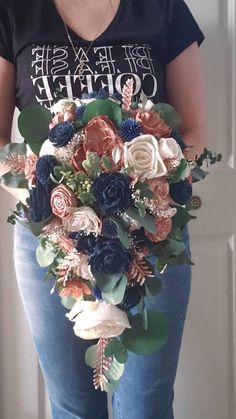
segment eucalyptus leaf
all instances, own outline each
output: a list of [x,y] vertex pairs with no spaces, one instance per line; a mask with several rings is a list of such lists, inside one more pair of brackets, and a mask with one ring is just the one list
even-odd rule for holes
[[172,224],[173,228],[177,228],[182,227],[188,223],[191,219],[195,219],[198,217],[193,216],[183,207],[179,206],[175,206],[176,210],[177,208],[177,212],[172,219]]
[[111,293],[115,286],[122,277],[123,275],[120,273],[116,274],[112,274],[108,275],[109,274],[100,275],[96,274],[95,277],[97,284],[100,290],[105,293]]
[[0,162],[4,163],[7,157],[13,155],[26,155],[26,151],[27,151],[25,143],[10,143],[6,145],[0,150]]
[[107,292],[102,291],[102,298],[106,301],[114,305],[120,304],[123,299],[128,281],[126,275],[123,275],[116,283],[112,290]]
[[141,314],[137,314],[134,316],[128,316],[131,324],[131,329],[126,329],[120,336],[121,341],[124,346],[130,351],[142,355],[146,355],[151,354],[157,351],[166,343],[168,336],[168,326],[167,317],[163,314],[155,310],[147,310],[147,316],[148,328],[146,331],[143,327],[143,319]]
[[145,293],[147,297],[151,294],[151,296],[158,295],[156,294],[160,293],[163,287],[163,283],[161,279],[159,277],[156,277],[152,278],[146,278],[145,283]]
[[155,233],[156,231],[155,218],[152,216],[148,214],[147,214],[143,217],[140,216],[138,211],[136,208],[132,207],[131,207],[126,210],[127,215],[133,219],[139,222],[141,226],[143,226],[147,231],[151,233]]
[[27,107],[22,110],[18,118],[18,127],[21,134],[25,140],[36,154],[38,154],[42,145],[44,141],[48,136],[49,130],[49,126],[52,117],[50,111],[44,107],[38,104],[34,104]]
[[92,345],[86,350],[85,355],[85,360],[86,364],[92,368],[95,368],[97,359],[97,345]]
[[76,301],[75,299],[69,296],[67,297],[65,297],[61,299],[61,302],[63,306],[69,310],[71,310]]
[[120,219],[116,216],[112,216],[107,218],[111,219],[110,220],[116,224],[118,237],[122,244],[126,249],[129,249],[130,247],[130,242],[127,230],[124,227],[124,225]]
[[159,103],[155,105],[154,105],[153,109],[156,111],[171,129],[177,129],[180,127],[181,123],[181,119],[180,115],[176,112],[175,108],[170,105],[166,103]]
[[53,262],[55,257],[55,253],[48,250],[47,247],[42,246],[41,242],[37,247],[36,252],[36,258],[38,263],[40,267],[46,267],[50,266]]
[[122,363],[120,363],[115,359],[114,358],[111,364],[109,369],[104,373],[108,380],[111,381],[116,381],[120,379],[123,374],[124,370],[124,364]]
[[28,182],[23,174],[14,174],[14,173],[10,171],[0,177],[0,183],[8,187],[15,188],[27,189],[28,187]]
[[90,102],[86,107],[85,110],[83,117],[83,122],[86,124],[92,119],[97,116],[105,115],[106,116],[113,122],[118,126],[119,126],[122,121],[122,112],[120,106],[116,103],[108,99],[107,100],[101,99]]

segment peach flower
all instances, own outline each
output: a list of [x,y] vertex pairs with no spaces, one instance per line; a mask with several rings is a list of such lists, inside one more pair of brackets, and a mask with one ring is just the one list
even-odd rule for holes
[[65,218],[70,217],[70,213],[68,211],[68,207],[75,207],[77,204],[77,199],[73,192],[66,186],[62,184],[60,184],[54,189],[53,190],[51,194],[51,205],[53,214],[59,217],[60,218]]
[[151,134],[159,138],[169,136],[171,132],[171,129],[167,126],[165,122],[160,116],[157,112],[152,109],[148,111],[138,110],[135,115],[136,120],[141,124],[144,133]]
[[64,287],[60,292],[59,294],[61,298],[71,297],[75,299],[76,300],[82,300],[84,295],[88,295],[92,294],[90,289],[85,283],[78,279],[74,279],[72,280],[67,281]]
[[31,154],[27,156],[25,162],[25,166],[24,171],[26,179],[29,181],[30,185],[33,185],[35,182],[35,175],[36,175],[35,171],[36,163],[38,159],[38,156],[34,154]]
[[65,236],[61,236],[57,241],[57,243],[59,247],[63,252],[67,254],[74,251],[75,249],[74,241],[71,239]]
[[100,338],[106,338],[118,336],[127,328],[131,328],[128,318],[126,313],[115,306],[104,301],[101,302],[97,301],[94,302],[90,301],[77,301],[73,306],[70,312],[66,315],[70,320],[75,322],[74,329],[74,334],[86,340]]
[[93,233],[97,235],[101,233],[102,223],[101,221],[93,209],[87,206],[82,206],[78,208],[68,208],[68,212],[71,213],[69,217],[63,220],[63,224],[65,229],[71,232],[85,231],[87,233]]
[[156,233],[152,233],[145,231],[145,233],[147,237],[150,241],[157,242],[165,240],[166,238],[169,234],[171,230],[172,226],[172,222],[171,218],[167,217],[156,217],[155,221],[156,229]]
[[74,149],[74,152],[72,157],[71,159],[71,163],[75,170],[79,171],[86,172],[84,166],[83,168],[82,163],[85,159],[86,161],[86,154],[84,150],[84,148],[82,144],[78,144]]
[[94,152],[101,156],[106,155],[112,157],[113,150],[118,146],[123,151],[123,142],[119,135],[115,126],[111,120],[106,116],[99,116],[94,118],[85,126],[85,133],[84,146],[85,152]]
[[159,209],[164,210],[168,208],[171,200],[169,193],[169,184],[165,176],[157,178],[149,179],[148,182],[149,189],[154,193],[154,196],[152,200],[155,201],[155,204]]

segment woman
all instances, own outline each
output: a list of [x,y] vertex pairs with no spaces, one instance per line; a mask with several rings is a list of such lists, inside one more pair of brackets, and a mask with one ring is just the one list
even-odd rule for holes
[[[79,97],[83,91],[90,93],[102,87],[110,94],[119,93],[125,80],[133,76],[136,100],[142,91],[155,102],[167,101],[175,107],[182,116],[181,129],[185,142],[193,147],[189,149],[190,157],[202,152],[206,139],[206,121],[202,74],[198,47],[203,40],[204,36],[183,0],[67,0],[20,0],[0,0],[0,89],[1,93],[0,120],[0,140],[2,146],[9,141],[15,103],[20,109],[32,103],[39,103],[50,108],[53,102],[53,92],[58,88],[68,97]],[[22,227],[15,228],[15,264],[18,283],[51,401],[53,419],[107,419],[106,394],[93,390],[92,381],[92,370],[84,364],[84,352],[91,343],[81,340],[75,336],[65,317],[65,311],[56,295],[50,296],[51,285],[43,282],[44,270],[39,268],[35,260],[36,239]],[[144,357],[130,353],[123,378],[113,397],[113,419],[173,419],[173,389],[190,288],[190,267],[186,265],[167,269],[163,277],[163,289],[152,304],[167,315],[170,327],[170,336],[166,345],[156,354]],[[183,240],[189,245],[186,228],[183,232]]]

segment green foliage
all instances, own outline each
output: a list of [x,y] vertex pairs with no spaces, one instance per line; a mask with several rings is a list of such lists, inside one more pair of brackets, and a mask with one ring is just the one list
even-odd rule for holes
[[36,250],[36,258],[39,265],[39,266],[43,267],[47,267],[49,266],[53,263],[55,256],[56,258],[57,251],[55,251],[55,249],[47,240],[43,241],[43,239],[39,244]]
[[17,221],[22,225],[31,231],[35,236],[39,236],[41,234],[43,227],[44,227],[49,224],[52,220],[52,216],[51,216],[44,220],[40,222],[37,222],[35,223],[27,220],[27,221],[21,218],[21,216],[16,217],[16,221]]
[[178,182],[183,178],[183,174],[186,169],[188,165],[188,163],[186,159],[181,159],[180,163],[176,169],[173,173],[169,174],[169,183],[172,184]]
[[90,179],[94,179],[98,176],[101,171],[101,167],[100,166],[101,160],[99,156],[95,153],[88,153],[87,155],[87,159],[82,162],[83,167],[85,168],[87,172]]
[[124,227],[124,223],[120,220],[118,216],[110,216],[109,219],[116,224],[118,237],[124,247],[128,249],[130,248],[130,242],[127,230]]
[[50,111],[44,107],[40,105],[35,104],[27,107],[22,110],[19,116],[18,121],[18,127],[21,134],[25,140],[29,145],[31,149],[35,154],[39,154],[39,152],[44,141],[48,136],[49,128],[49,124],[52,117]]
[[73,306],[76,301],[75,299],[69,296],[68,297],[62,298],[61,301],[62,304],[66,309],[71,310]]
[[116,103],[110,100],[107,100],[102,99],[94,101],[93,101],[88,104],[85,109],[85,111],[83,117],[83,121],[85,124],[87,123],[92,119],[97,116],[105,115],[106,116],[113,122],[118,126],[119,126],[122,121],[122,112],[120,106]]
[[177,212],[173,218],[172,216],[172,225],[174,229],[182,227],[188,223],[191,219],[196,219],[197,217],[190,215],[188,211],[183,207],[179,206],[175,206],[175,207],[177,210]]
[[0,162],[4,163],[6,159],[8,156],[17,155],[26,155],[26,144],[24,143],[10,143],[6,145],[0,150]]
[[119,363],[124,363],[126,362],[128,358],[128,354],[127,350],[122,344],[118,338],[115,337],[111,339],[111,340],[106,347],[104,353],[106,357],[109,357],[114,356]]
[[210,172],[205,171],[199,167],[196,167],[192,169],[191,170],[192,181],[195,183],[204,179],[209,173]]
[[146,355],[151,354],[157,351],[166,343],[168,336],[168,326],[167,319],[165,315],[155,310],[147,310],[146,317],[147,315],[147,323],[148,327],[147,329],[143,327],[143,317],[141,314],[137,314],[134,316],[129,315],[129,320],[131,325],[131,329],[127,329],[121,334],[120,338],[122,343],[126,349],[132,352],[142,355]]
[[86,364],[92,368],[95,368],[96,364],[97,356],[97,347],[96,345],[92,345],[86,350],[85,355],[85,360]]
[[23,174],[14,174],[14,173],[10,171],[0,177],[0,183],[8,187],[17,188],[27,189],[28,187],[28,182]]
[[151,299],[153,298],[151,297],[160,293],[163,287],[163,284],[160,278],[156,276],[156,277],[153,278],[153,277],[146,278],[145,283],[145,295]]
[[96,278],[99,287],[102,293],[102,298],[106,301],[112,304],[116,305],[120,303],[123,299],[127,284],[127,277],[125,274],[121,274],[117,275],[114,274],[109,276],[104,274],[103,278]]
[[222,159],[222,155],[223,154],[219,153],[220,154],[214,153],[206,148],[204,148],[204,150],[202,154],[201,155],[196,157],[195,162],[198,167],[201,167],[205,162],[207,166],[215,164],[216,162],[220,162]]
[[172,106],[166,103],[159,103],[155,105],[154,105],[153,109],[154,109],[171,129],[177,129],[180,127],[181,123],[181,118],[180,116]]
[[143,217],[141,217],[137,209],[133,207],[131,207],[126,210],[127,215],[133,219],[139,222],[141,226],[143,226],[147,231],[151,233],[155,233],[156,231],[155,221],[154,217],[148,214],[147,214]]

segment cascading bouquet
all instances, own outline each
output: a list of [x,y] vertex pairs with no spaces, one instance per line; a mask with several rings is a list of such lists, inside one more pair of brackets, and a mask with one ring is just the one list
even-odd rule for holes
[[28,189],[27,205],[19,203],[8,220],[13,224],[18,220],[38,236],[39,242],[36,254],[39,265],[48,268],[47,278],[51,276],[54,281],[52,291],[58,290],[62,303],[69,311],[66,315],[74,324],[74,334],[84,339],[98,339],[97,343],[89,347],[85,354],[85,362],[94,369],[94,387],[107,391],[113,391],[118,385],[129,351],[144,355],[157,351],[164,345],[168,337],[168,323],[163,313],[146,308],[145,301],[160,292],[162,285],[161,274],[168,265],[191,264],[185,245],[181,240],[181,229],[193,216],[188,212],[191,208],[192,183],[205,177],[206,173],[201,167],[204,160],[212,164],[220,160],[221,156],[213,154],[207,150],[193,162],[188,162],[184,156],[185,145],[179,133],[180,117],[170,105],[162,103],[155,105],[143,95],[139,104],[132,103],[133,82],[130,78],[124,86],[121,100],[99,96],[86,100],[59,99],[50,111],[39,105],[33,105],[24,109],[19,116],[19,129],[26,142],[9,144],[0,152],[0,160],[8,165],[10,171],[2,177],[1,182],[9,186]]

